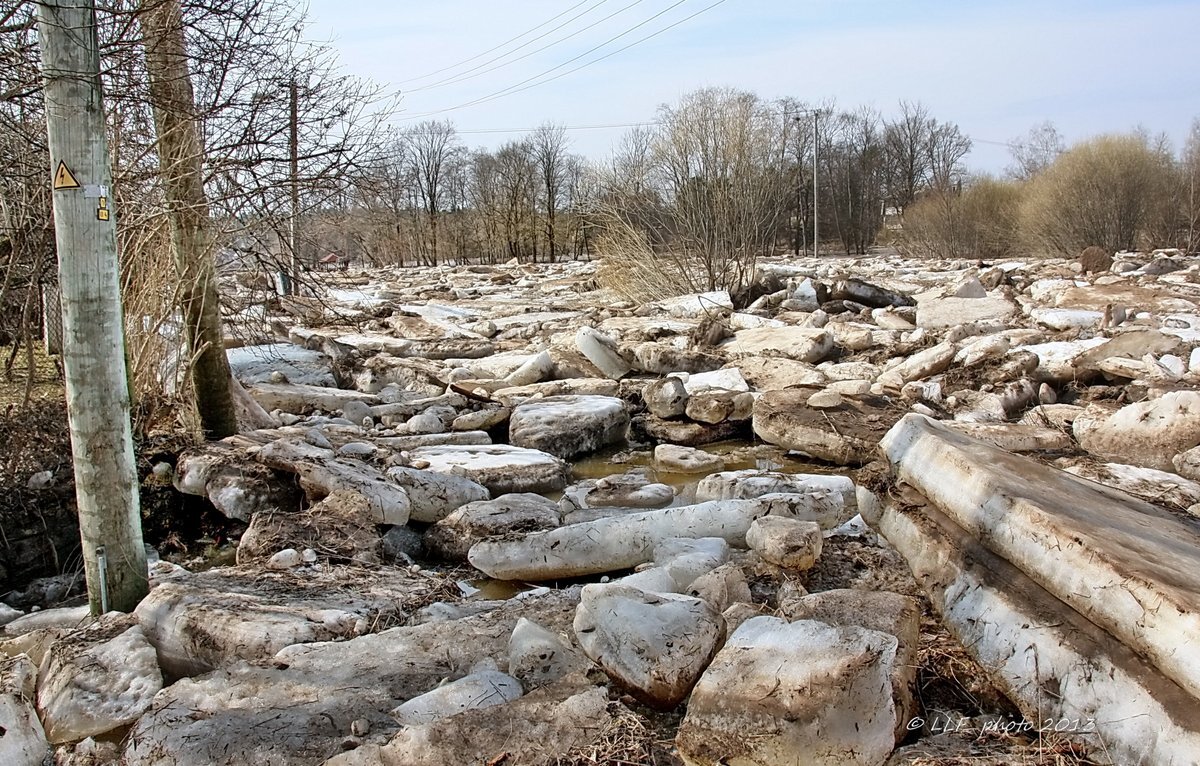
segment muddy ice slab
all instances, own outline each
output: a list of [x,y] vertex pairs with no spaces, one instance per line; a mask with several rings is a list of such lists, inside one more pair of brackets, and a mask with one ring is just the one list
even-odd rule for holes
[[616,340],[589,327],[580,327],[575,336],[575,345],[579,352],[606,377],[615,380],[619,379],[631,371],[632,367],[619,352]]
[[320,499],[338,490],[357,492],[367,499],[376,524],[405,524],[409,519],[412,505],[408,494],[404,488],[381,473],[371,465],[355,459],[336,457],[334,451],[315,447],[301,440],[288,438],[274,441],[257,452],[256,459],[266,466],[298,475],[300,484],[310,499]]
[[917,710],[915,691],[919,664],[918,655],[922,609],[915,598],[888,591],[852,589],[835,589],[811,594],[798,599],[785,600],[780,606],[781,616],[791,622],[799,620],[815,620],[838,627],[860,627],[894,636],[897,640],[896,660],[892,667],[892,692],[897,711],[895,738],[898,743],[909,734],[907,725]]
[[465,477],[433,471],[397,466],[388,469],[386,474],[389,479],[404,488],[411,505],[410,520],[429,523],[438,521],[466,504],[490,499],[489,490],[477,482]]
[[931,505],[885,508],[878,528],[900,552],[951,632],[989,674],[993,682],[1017,705],[1033,736],[1046,732],[1084,742],[1096,763],[1190,765],[1200,748],[1200,704],[1138,654],[1033,581],[1029,576],[980,544],[979,540]]
[[895,745],[896,710],[891,693],[891,676],[896,657],[896,637],[860,627],[835,627],[812,620],[787,621],[771,617],[755,617],[739,626],[694,688],[675,742],[688,766],[713,766],[726,763],[743,763],[758,766],[783,766],[797,763],[797,754],[803,754],[805,764],[877,766],[883,764]]
[[43,766],[51,751],[44,730],[33,705],[37,676],[37,667],[28,656],[21,654],[11,658],[0,659],[0,725],[4,733],[0,736],[0,762],[10,766]]
[[857,513],[856,486],[848,476],[815,474],[789,474],[752,469],[726,471],[708,475],[697,484],[696,499],[700,502],[714,500],[755,498],[775,494],[790,494],[805,498],[810,505],[807,513],[794,513],[795,518],[816,522],[824,529],[832,529],[846,522]]
[[161,667],[171,675],[195,675],[240,660],[263,659],[292,644],[352,637],[367,631],[377,624],[402,620],[442,587],[437,579],[396,569],[381,569],[364,578],[360,569],[330,567],[282,572],[265,571],[256,565],[177,574],[151,590],[135,611],[144,632],[157,651]]
[[661,444],[655,447],[653,454],[654,464],[661,469],[669,472],[706,474],[712,471],[719,471],[724,468],[725,462],[720,456],[694,448],[668,444]]
[[175,487],[181,492],[208,498],[214,507],[228,518],[249,522],[256,512],[292,511],[300,507],[302,494],[292,481],[282,474],[255,462],[242,450],[220,441],[191,448],[180,455],[173,478]]
[[654,481],[652,473],[645,468],[636,468],[622,474],[612,475],[596,479],[584,479],[564,489],[559,505],[566,514],[579,509],[598,508],[647,509],[661,508],[671,504],[675,497],[674,487]]
[[460,446],[437,446],[415,449],[410,454],[415,464],[427,464],[427,470],[464,477],[483,485],[495,496],[515,492],[551,492],[560,490],[566,485],[570,470],[569,465],[556,456],[537,450],[508,445],[464,445]]
[[357,401],[372,405],[380,403],[379,396],[358,391],[317,386],[293,384],[259,383],[248,388],[252,397],[267,411],[279,410],[296,414],[304,414],[317,410],[331,411],[342,410],[350,401]]
[[1074,420],[1073,431],[1081,446],[1089,452],[1109,460],[1168,471],[1174,470],[1173,459],[1176,455],[1200,444],[1200,391],[1178,391],[1168,393],[1159,398],[1130,404],[1106,416],[1088,412]]
[[603,734],[611,719],[606,690],[589,686],[586,681],[573,679],[534,692],[510,703],[481,710],[472,710],[438,722],[405,728],[383,746],[367,745],[329,759],[323,766],[446,766],[450,764],[485,764],[503,758],[501,762],[535,766],[550,766],[576,748],[583,748]]
[[1195,516],[1200,509],[1200,484],[1177,474],[1143,467],[1114,463],[1096,463],[1090,460],[1082,460],[1063,469],[1068,472],[1122,491],[1157,505],[1187,509]]
[[822,548],[821,527],[814,522],[768,516],[754,520],[747,532],[746,543],[767,562],[786,569],[806,570],[812,568],[820,556]]
[[[532,399],[562,396],[593,396],[614,397],[618,395],[620,388],[618,381],[592,377],[574,377],[553,380],[522,386],[498,388],[491,394],[491,398],[509,407],[514,407]],[[466,385],[470,387],[471,382],[467,380]]]
[[921,415],[906,415],[880,443],[898,479],[912,486],[947,516],[1054,595],[1146,657],[1167,676],[1200,698],[1200,528],[1193,522],[1136,499],[963,436]]
[[669,711],[684,699],[719,648],[725,634],[724,620],[709,603],[697,598],[673,594],[650,593],[624,585],[593,585],[584,586],[582,599],[574,620],[575,636],[586,655],[602,667],[608,675],[645,703]]
[[516,623],[509,641],[508,672],[518,679],[527,690],[549,685],[573,673],[584,672],[591,664],[578,650],[559,635],[526,618],[520,618]]
[[1037,425],[1017,423],[996,423],[950,422],[946,425],[955,431],[971,438],[986,442],[998,448],[1015,453],[1070,451],[1075,450],[1075,444],[1068,433],[1063,430]]
[[780,328],[762,328],[737,331],[732,338],[723,342],[719,348],[735,359],[767,356],[784,358],[804,363],[815,364],[826,358],[833,349],[834,341],[833,335],[821,329],[789,326]]
[[231,372],[245,385],[283,382],[308,386],[335,387],[336,383],[332,370],[331,360],[325,354],[288,343],[271,344],[240,347],[226,350]]
[[523,695],[522,686],[517,679],[498,671],[481,671],[450,682],[403,703],[392,711],[392,715],[402,726],[410,726],[433,723],[463,712],[491,707],[515,700]]
[[516,446],[539,450],[566,459],[592,452],[625,439],[630,423],[629,413],[624,402],[620,398],[601,396],[557,396],[528,402],[517,406],[512,413],[509,426],[510,442]]
[[727,542],[719,538],[670,538],[655,546],[653,557],[654,566],[639,569],[632,574],[617,579],[612,583],[623,586],[631,586],[650,593],[665,594],[678,594],[687,592],[696,580],[728,562],[731,552]]
[[644,414],[634,417],[632,424],[633,433],[640,439],[644,439],[656,443],[667,443],[694,447],[726,440],[743,435],[747,430],[745,421],[726,420],[715,424],[702,423],[685,420],[666,419],[657,417],[651,414]]
[[724,500],[604,518],[573,524],[549,531],[530,533],[519,539],[482,541],[471,548],[467,559],[476,568],[497,579],[537,581],[602,573],[631,568],[653,560],[655,547],[672,538],[720,538],[737,547],[746,547],[746,534],[755,518],[769,514],[800,518],[809,512],[810,505],[803,496],[778,494],[747,500]]
[[63,636],[51,644],[43,661],[38,687],[37,699],[47,739],[54,745],[106,733],[135,721],[150,707],[151,700],[164,685],[154,651],[134,616],[112,613],[83,629]]
[[756,391],[767,391],[795,387],[822,387],[827,381],[826,375],[818,368],[810,364],[789,359],[760,356],[751,356],[739,359],[735,364],[744,378]]
[[578,588],[518,597],[493,610],[454,621],[400,627],[346,641],[297,645],[282,651],[270,663],[234,665],[198,678],[179,681],[157,696],[151,710],[138,722],[127,741],[124,762],[130,766],[262,766],[266,764],[305,766],[320,764],[340,752],[354,722],[365,718],[370,733],[361,740],[367,745],[386,743],[400,728],[389,712],[398,705],[433,689],[443,680],[461,678],[482,662],[505,668],[509,638],[518,619],[525,616],[559,633],[569,630],[579,598]]
[[540,495],[531,493],[511,493],[489,500],[481,500],[463,505],[430,527],[424,535],[425,548],[432,554],[448,561],[465,561],[472,545],[485,539],[510,533],[520,533],[557,527],[561,523],[558,504]]
[[950,342],[944,342],[905,358],[897,359],[896,363],[889,365],[880,376],[878,381],[887,389],[899,392],[905,384],[931,377],[947,370],[953,361],[957,352],[957,345]]
[[809,406],[816,390],[796,388],[766,392],[756,400],[753,409],[753,427],[755,434],[767,442],[829,462],[844,465],[862,464],[874,459],[877,441],[905,411],[877,397],[837,397],[835,405],[831,407],[822,402],[820,407]]
[[945,297],[919,301],[917,307],[917,327],[932,329],[948,328],[974,322],[987,322],[1004,323],[1011,319],[1017,311],[1017,306],[1010,300],[1002,296],[992,296],[981,298]]

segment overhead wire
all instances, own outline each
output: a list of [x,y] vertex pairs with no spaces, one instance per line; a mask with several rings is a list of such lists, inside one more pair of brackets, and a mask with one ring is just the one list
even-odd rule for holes
[[[605,22],[639,4],[644,0],[634,0],[633,2],[588,25],[546,45],[484,71],[473,74],[469,74],[491,63],[501,60],[524,47],[524,45],[490,60],[473,68],[434,83],[410,89],[401,93],[414,93],[448,85],[452,85],[492,73],[512,64],[530,57],[568,40]],[[584,14],[580,14],[564,24],[574,21]],[[530,41],[526,45],[535,42],[540,37]],[[591,8],[583,13],[589,12]]]
[[591,0],[579,0],[581,1],[538,25],[487,50],[451,65],[422,75],[397,82],[398,85],[428,78],[451,70],[494,52],[556,20],[590,1]]
[[673,4],[646,19],[601,43],[551,68],[502,90],[455,106],[412,115],[401,119],[407,121],[458,110],[490,101],[548,83],[592,65],[666,32],[727,1],[719,0],[700,10],[663,28],[630,43],[618,49],[540,82],[533,82],[599,50],[662,16],[689,0],[677,0]]

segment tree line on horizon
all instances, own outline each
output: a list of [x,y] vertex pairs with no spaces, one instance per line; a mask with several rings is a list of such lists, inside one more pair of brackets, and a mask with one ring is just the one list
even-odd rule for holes
[[[882,243],[919,255],[979,259],[1031,253],[1073,255],[1090,244],[1113,250],[1159,246],[1197,250],[1200,222],[1200,124],[1179,151],[1145,132],[1099,137],[1068,147],[1048,122],[1013,142],[1014,166],[1001,178],[972,175],[964,162],[972,141],[953,122],[936,117],[921,103],[900,101],[893,113],[792,99],[767,100],[738,89],[707,87],[659,108],[652,123],[626,132],[607,161],[589,161],[572,152],[566,129],[550,123],[494,149],[469,148],[449,119],[396,128],[388,123],[395,109],[378,86],[341,73],[331,47],[302,40],[303,10],[291,0],[222,0],[180,6],[193,101],[186,118],[197,125],[206,208],[217,262],[248,263],[263,273],[288,272],[298,280],[328,254],[375,266],[604,258],[611,285],[633,296],[745,286],[760,255],[812,251],[813,215],[819,216],[822,251],[863,254]],[[167,201],[141,20],[151,0],[113,0],[99,14],[102,71],[127,334],[136,390],[161,390],[162,359],[169,357],[182,286],[173,266]],[[44,108],[31,3],[14,2],[0,19],[0,228],[0,334],[12,342],[3,374],[11,375],[18,348],[31,349],[40,332],[44,288],[56,280]]]

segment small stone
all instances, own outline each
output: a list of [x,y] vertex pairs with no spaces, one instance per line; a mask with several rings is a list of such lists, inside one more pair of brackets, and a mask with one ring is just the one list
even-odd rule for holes
[[414,416],[406,422],[406,429],[409,434],[419,435],[426,434],[435,434],[444,432],[446,428],[445,423],[435,414],[426,412]]
[[359,737],[366,736],[370,731],[370,724],[368,720],[364,718],[353,720],[350,727],[352,735]]
[[766,516],[753,521],[746,536],[746,543],[765,560],[784,568],[806,570],[814,566],[822,551],[822,534],[818,523],[773,516]]
[[366,442],[349,442],[342,446],[337,451],[340,456],[362,459],[368,459],[375,456],[378,450],[374,445]]
[[353,423],[361,423],[363,418],[372,416],[370,408],[366,403],[356,400],[352,400],[345,403],[342,410],[342,416]]
[[266,568],[273,570],[286,570],[299,566],[304,562],[300,552],[292,548],[287,548],[276,553],[267,561]]
[[305,432],[304,437],[304,441],[309,444],[318,448],[331,450],[335,448],[326,436],[318,429],[312,428]]
[[53,482],[53,471],[46,470],[35,473],[31,475],[27,482],[27,489],[33,491],[41,491],[50,487]]
[[153,466],[152,473],[156,480],[162,483],[167,483],[171,481],[173,476],[174,470],[171,464],[160,461]]
[[688,394],[682,380],[676,377],[668,377],[648,384],[643,390],[642,395],[649,411],[656,416],[662,418],[678,417],[684,414],[688,401]]
[[843,405],[844,399],[840,394],[832,391],[819,391],[808,398],[807,404],[810,408],[817,409],[835,409]]
[[1047,383],[1043,383],[1039,386],[1038,393],[1038,399],[1041,404],[1055,404],[1057,401],[1057,395],[1054,389]]
[[306,548],[302,553],[302,558],[304,562],[310,564],[315,563],[318,559],[318,555],[314,549]]

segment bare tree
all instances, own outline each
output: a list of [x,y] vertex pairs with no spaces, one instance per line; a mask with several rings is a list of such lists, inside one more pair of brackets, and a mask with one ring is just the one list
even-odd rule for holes
[[930,146],[934,122],[925,106],[919,102],[910,102],[901,100],[899,117],[887,123],[884,129],[884,139],[886,147],[888,196],[893,205],[902,210],[911,204],[925,185],[931,172],[932,154]]
[[1009,147],[1015,163],[1008,168],[1008,175],[1019,180],[1029,180],[1048,168],[1065,150],[1065,145],[1062,137],[1051,121],[1047,120],[1032,127],[1025,136],[1011,140]]
[[929,171],[928,187],[933,190],[946,192],[960,188],[967,171],[962,161],[970,151],[972,146],[971,140],[961,132],[956,124],[933,122],[931,126],[928,143]]
[[231,389],[231,374],[225,352],[219,299],[213,265],[214,243],[209,220],[209,208],[203,182],[203,149],[198,131],[179,0],[144,0],[142,17],[147,71],[150,79],[150,99],[157,129],[159,162],[167,199],[172,245],[179,282],[180,304],[191,362],[190,371],[196,404],[206,438],[219,439],[237,433],[237,421]]
[[425,261],[430,265],[438,263],[439,253],[439,225],[447,191],[448,171],[454,154],[460,150],[456,131],[451,121],[426,121],[413,128],[408,134],[409,161],[413,169],[413,175],[429,227],[429,245]]
[[1193,253],[1200,251],[1200,118],[1193,120],[1190,132],[1184,147],[1181,164],[1183,192],[1182,196],[1185,201],[1185,210],[1186,232],[1185,243],[1186,252]]
[[899,116],[885,123],[883,130],[885,153],[884,177],[886,200],[902,212],[923,194],[931,191],[941,193],[959,188],[965,176],[964,159],[971,149],[971,142],[954,123],[940,122],[931,116],[927,107],[917,102],[901,101]]
[[527,141],[513,141],[505,144],[495,153],[496,167],[496,178],[502,226],[502,232],[508,257],[520,259],[526,257],[536,260],[538,234],[536,230],[536,207],[537,169],[533,159],[531,144]]
[[496,263],[504,249],[501,233],[502,209],[498,161],[492,153],[480,150],[473,153],[470,158],[470,172],[467,187],[467,195],[475,217],[475,241],[480,252],[490,263]]
[[[661,106],[651,145],[649,168],[640,194],[630,194],[636,189],[620,179],[613,179],[602,192],[601,242],[606,244],[607,278],[614,287],[634,296],[638,286],[624,284],[632,273],[621,264],[620,243],[643,243],[627,257],[644,259],[650,247],[666,269],[684,281],[691,290],[742,290],[753,279],[757,257],[771,252],[784,214],[789,187],[785,170],[784,116],[749,92],[707,88],[687,95],[675,106]],[[619,159],[615,166],[638,167],[644,158],[636,156]]]
[[541,189],[541,200],[545,217],[545,231],[548,261],[553,262],[557,259],[558,245],[557,214],[563,192],[569,157],[565,130],[561,127],[546,123],[539,127],[533,134],[530,141],[533,157],[537,167]]
[[870,108],[862,108],[856,111],[841,114],[836,121],[830,147],[826,151],[833,223],[847,253],[864,254],[875,242],[883,224],[885,149],[879,115]]

